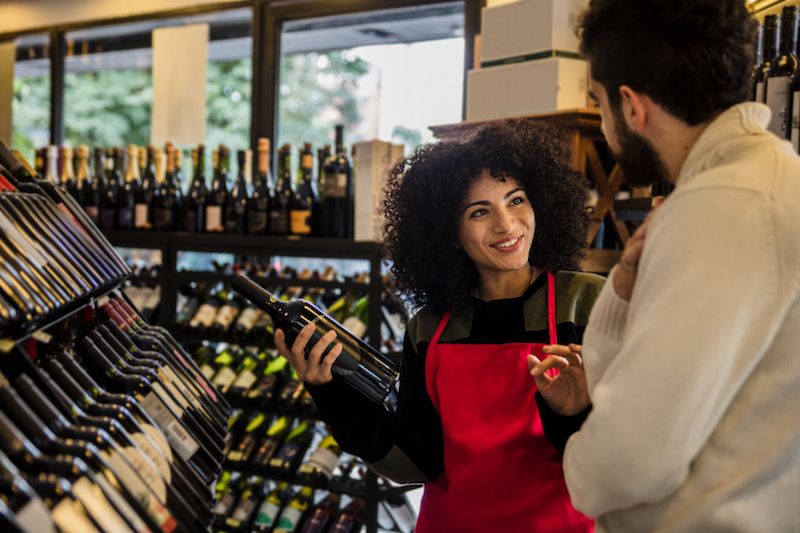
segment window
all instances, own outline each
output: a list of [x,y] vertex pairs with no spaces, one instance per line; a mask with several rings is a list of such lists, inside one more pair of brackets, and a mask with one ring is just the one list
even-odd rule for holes
[[143,145],[149,144],[152,100],[152,29],[201,23],[209,23],[209,62],[207,74],[206,144],[215,145],[223,142],[234,147],[248,147],[251,109],[252,47],[251,29],[252,9],[246,8],[199,15],[100,27],[66,33],[65,98],[65,141],[74,146],[84,144],[103,146],[134,144]]
[[462,112],[464,63],[464,2],[450,2],[441,4],[292,21],[282,24],[278,101],[278,144],[289,143],[295,146],[307,142],[317,145],[331,142],[335,123],[345,123],[345,141],[348,145],[360,141],[375,139],[404,143],[407,150],[434,139],[427,126],[461,121]]
[[13,145],[33,164],[35,148],[49,143],[50,99],[50,74],[49,39],[46,34],[21,37],[16,40],[16,56],[13,87],[12,117]]

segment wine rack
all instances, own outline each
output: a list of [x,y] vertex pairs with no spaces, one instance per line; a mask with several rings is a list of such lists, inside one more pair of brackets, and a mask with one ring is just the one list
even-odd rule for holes
[[[178,300],[178,287],[190,282],[229,283],[235,278],[233,274],[203,271],[185,271],[177,269],[179,254],[186,252],[225,253],[240,258],[300,257],[307,258],[363,260],[369,263],[368,283],[361,283],[350,280],[331,281],[292,279],[289,284],[295,287],[352,290],[366,294],[370,302],[366,336],[370,339],[381,339],[381,296],[383,291],[381,267],[384,256],[382,246],[378,243],[331,239],[185,233],[181,232],[159,233],[128,231],[108,231],[104,233],[115,247],[160,250],[162,259],[159,275],[161,302],[157,322],[171,331],[175,326],[175,311]],[[257,475],[275,481],[338,493],[360,498],[366,502],[364,521],[368,533],[378,532],[378,507],[382,499],[399,495],[418,486],[394,486],[368,470],[362,481],[351,480],[324,482],[312,481],[293,475],[280,474],[258,466],[234,464],[227,462],[223,465],[246,476]],[[257,411],[279,416],[283,415],[310,420],[320,420],[313,413],[299,412],[240,398],[229,398],[232,407],[244,409],[248,412]],[[236,344],[257,344],[263,347],[271,345],[271,338],[243,341],[228,334],[203,332],[203,340]],[[200,334],[196,331],[189,334],[176,330],[175,337],[185,342],[197,342]],[[255,280],[265,286],[287,282],[262,276]]]

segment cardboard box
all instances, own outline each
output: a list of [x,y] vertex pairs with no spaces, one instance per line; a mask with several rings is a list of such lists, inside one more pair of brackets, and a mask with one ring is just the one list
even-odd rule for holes
[[578,57],[579,40],[575,33],[578,17],[588,3],[588,0],[521,0],[494,7],[487,7],[482,10],[481,64],[482,68],[510,62],[518,62],[544,56],[551,56],[553,51],[561,53],[563,57]]
[[354,237],[355,241],[382,241],[384,217],[382,213],[383,191],[389,172],[404,155],[404,146],[378,140],[355,143],[353,156],[354,174],[355,214]]
[[550,58],[476,70],[468,72],[466,121],[480,121],[506,117],[536,114],[568,109],[584,108],[586,104],[588,86],[586,62],[582,60],[561,58]]

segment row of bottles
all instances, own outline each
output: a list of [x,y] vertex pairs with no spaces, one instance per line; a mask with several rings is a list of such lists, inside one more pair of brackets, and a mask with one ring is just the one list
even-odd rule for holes
[[[38,163],[52,184],[61,184],[83,206],[90,218],[104,230],[178,231],[286,236],[290,235],[341,238],[353,238],[353,199],[352,169],[343,141],[343,126],[336,126],[336,150],[332,154],[329,145],[318,150],[316,164],[312,146],[306,142],[299,150],[299,165],[296,171],[292,167],[292,147],[286,143],[278,149],[278,173],[273,180],[270,162],[270,141],[260,138],[257,149],[257,173],[253,176],[252,150],[240,150],[234,154],[227,146],[221,145],[211,153],[212,175],[210,183],[206,176],[206,148],[202,144],[192,151],[192,178],[187,189],[183,191],[182,151],[168,142],[165,148],[129,146],[127,152],[121,148],[95,148],[93,158],[87,145],[75,150],[51,146],[37,155]],[[232,161],[235,154],[238,174],[233,175]]]
[[232,404],[245,405],[262,409],[277,409],[312,415],[317,411],[312,399],[304,388],[296,373],[287,360],[273,349],[264,349],[251,346],[245,347],[234,344],[220,343],[215,346],[204,341],[194,352],[194,358],[204,375]]
[[800,6],[796,5],[784,6],[780,15],[767,15],[759,29],[757,46],[756,61],[752,76],[751,100],[764,103],[771,108],[772,116],[768,129],[779,137],[790,140],[796,151],[800,154],[800,63],[798,47],[798,31],[800,16]]
[[[0,376],[0,460],[9,479],[18,479],[28,484],[41,504],[37,519],[43,528],[27,530],[53,531],[53,525],[63,531],[205,531],[212,519],[214,496],[211,488],[220,475],[226,448],[230,442],[226,427],[231,408],[182,349],[168,333],[143,321],[122,297],[113,294],[96,307],[91,304],[51,328],[52,341],[38,343],[35,352],[19,354],[14,365],[7,357]],[[35,355],[35,364],[21,362],[27,356]],[[10,488],[5,486],[0,492],[5,497]]]

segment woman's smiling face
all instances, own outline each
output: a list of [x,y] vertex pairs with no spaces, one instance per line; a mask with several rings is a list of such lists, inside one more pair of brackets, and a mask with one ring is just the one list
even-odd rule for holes
[[488,170],[484,170],[468,191],[462,210],[459,234],[459,245],[475,264],[482,279],[486,276],[501,272],[509,272],[529,267],[529,255],[535,230],[535,217],[532,206],[524,190],[516,180],[509,178],[502,181],[492,176]]

